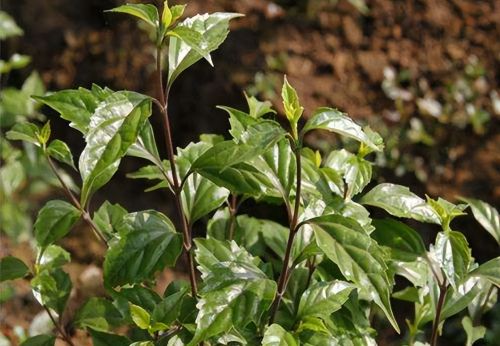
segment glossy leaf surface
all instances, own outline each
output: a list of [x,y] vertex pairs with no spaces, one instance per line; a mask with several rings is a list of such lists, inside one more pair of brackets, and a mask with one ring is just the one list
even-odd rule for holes
[[35,237],[39,246],[45,247],[53,243],[66,235],[80,218],[81,212],[69,203],[59,200],[54,200],[48,202],[39,212],[34,227]]

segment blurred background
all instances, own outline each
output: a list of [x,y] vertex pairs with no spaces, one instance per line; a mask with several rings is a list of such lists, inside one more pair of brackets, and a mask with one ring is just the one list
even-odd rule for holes
[[[202,133],[225,133],[228,128],[227,115],[215,105],[245,108],[244,92],[271,101],[278,111],[282,109],[279,96],[284,73],[298,92],[307,116],[320,106],[336,107],[381,133],[386,145],[384,153],[376,157],[378,182],[386,181],[407,185],[419,195],[440,196],[454,202],[460,196],[482,199],[498,208],[500,200],[500,67],[500,1],[459,0],[190,0],[186,12],[187,16],[205,12],[226,11],[243,13],[245,17],[233,21],[229,38],[213,55],[214,69],[205,62],[197,63],[177,80],[172,91],[170,105],[175,145],[183,147]],[[119,0],[2,0],[0,9],[10,14],[24,34],[1,41],[1,59],[7,61],[15,52],[32,58],[15,66],[15,61],[0,81],[3,111],[51,120],[54,137],[69,143],[76,158],[85,145],[82,136],[48,110],[35,108],[25,96],[11,90],[56,90],[91,86],[92,82],[115,90],[128,89],[147,94],[154,94],[153,72],[154,52],[145,33],[131,17],[102,12],[125,3]],[[2,146],[2,237],[0,255],[11,253],[29,258],[31,219],[44,201],[60,193],[28,157],[23,162],[25,172],[20,176],[7,164],[18,148]],[[96,196],[96,207],[106,198],[132,211],[155,207],[169,211],[170,201],[164,192],[143,193],[145,186],[139,181],[129,181],[125,175],[140,167],[141,162],[125,157],[115,179]],[[99,262],[103,251],[97,243],[82,236],[86,229],[75,232],[64,244],[80,265],[72,274],[79,279]],[[471,217],[458,218],[453,226],[466,234],[478,263],[498,255],[498,248],[486,232],[479,230]],[[17,301],[6,305],[0,320],[2,334],[15,335],[15,326],[28,327],[39,308],[32,301]],[[309,146],[326,153],[339,145],[334,136],[317,134],[307,138]],[[10,295],[30,287],[2,288],[2,302]],[[269,217],[282,212],[271,209],[255,211]],[[151,117],[155,128],[161,129],[159,117]],[[2,133],[11,126],[2,118]],[[431,229],[427,238],[432,241],[434,234]]]

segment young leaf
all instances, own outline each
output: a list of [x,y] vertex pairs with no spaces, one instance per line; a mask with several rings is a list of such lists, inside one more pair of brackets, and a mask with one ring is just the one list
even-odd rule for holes
[[35,276],[31,282],[34,296],[40,304],[52,309],[56,311],[60,315],[64,310],[71,291],[72,285],[69,275],[60,269],[58,268],[53,270],[40,272],[37,276]]
[[321,129],[336,133],[354,139],[367,146],[373,150],[378,152],[382,150],[380,143],[374,143],[368,134],[366,134],[360,126],[344,113],[332,108],[319,108],[306,123],[301,132],[303,134],[315,129]]
[[[229,31],[228,26],[231,19],[241,16],[240,14],[232,13],[215,13],[211,14],[198,15],[186,19],[176,27],[186,27],[195,31],[202,36],[196,50],[182,39],[175,36],[170,37],[168,57],[169,65],[167,88],[170,88],[175,79],[186,69],[204,57],[211,63],[210,53],[218,48],[226,38]],[[199,53],[200,49],[204,54]]]
[[348,299],[351,292],[355,287],[351,284],[341,281],[334,281],[330,282],[317,282],[306,290],[303,294],[301,298],[297,314],[297,318],[304,319],[311,316],[328,318],[332,313],[340,309],[347,299]]
[[267,114],[271,113],[276,114],[276,110],[272,109],[272,105],[270,101],[266,101],[262,102],[258,100],[253,96],[248,96],[245,92],[245,96],[249,109],[248,116],[252,117],[250,118],[258,119]]
[[77,327],[85,329],[86,328],[90,328],[93,330],[104,332],[109,331],[111,327],[119,326],[123,321],[123,317],[115,306],[108,300],[104,298],[95,297],[91,297],[78,311],[74,319],[74,323]]
[[159,26],[159,17],[157,8],[153,5],[149,4],[127,4],[105,11],[108,12],[112,12],[123,13],[131,15],[136,17],[142,20],[152,26],[156,28]]
[[137,326],[141,329],[145,329],[147,330],[150,326],[151,322],[151,318],[148,312],[141,307],[133,304],[130,304],[130,310],[132,319]]
[[47,152],[50,156],[59,161],[68,165],[76,170],[74,163],[73,158],[71,151],[67,145],[67,144],[60,140],[56,139],[51,142],[47,147]]
[[297,346],[300,344],[295,337],[278,324],[272,324],[266,329],[262,343],[263,346]]
[[273,301],[276,290],[276,283],[268,278],[256,265],[258,259],[251,256],[242,248],[238,247],[235,243],[223,242],[213,239],[196,239],[196,258],[205,285],[199,293],[201,297],[197,306],[200,311],[196,320],[197,327],[194,337],[188,345],[194,345],[213,336],[215,336],[234,328],[238,330],[253,322],[258,325],[263,314],[269,307]]
[[81,204],[85,206],[91,195],[110,180],[118,168],[121,159],[127,152],[131,145],[135,143],[143,126],[151,113],[151,100],[143,95],[126,92],[116,92],[110,96],[97,108],[90,121],[90,129],[86,136],[87,145],[80,156],[79,163],[79,169],[82,176],[83,183],[81,195]]
[[0,282],[6,281],[8,280],[12,280],[25,277],[29,272],[29,268],[25,265],[23,261],[15,257],[11,256],[7,256],[0,259]]
[[36,125],[26,122],[18,123],[13,126],[11,130],[6,133],[6,138],[10,140],[19,140],[24,141],[40,146],[39,138],[38,137],[40,129]]
[[470,266],[472,262],[471,251],[465,237],[462,233],[454,231],[447,231],[438,233],[434,247],[434,254],[439,263],[441,268],[452,286],[456,288],[458,283],[462,280],[469,271]]
[[168,1],[166,0],[165,0],[163,6],[163,10],[161,19],[162,25],[164,28],[168,28],[172,22],[172,18],[173,18],[171,10],[168,5]]
[[116,231],[117,226],[123,219],[128,212],[121,205],[117,204],[111,204],[109,201],[105,201],[94,214],[93,219],[94,222],[102,232],[110,238],[112,238]]
[[3,40],[10,37],[23,35],[23,30],[17,25],[15,21],[8,13],[4,11],[0,11],[0,40]]
[[493,284],[500,288],[500,256],[490,260],[484,263],[477,268],[470,272],[468,276],[472,277],[476,276],[484,278],[489,281]]
[[282,97],[285,114],[290,123],[296,132],[296,128],[298,121],[302,115],[304,108],[300,104],[298,96],[296,91],[289,83],[285,75],[284,79],[281,96]]
[[418,221],[438,224],[441,225],[441,220],[432,207],[431,207],[422,199],[410,191],[407,187],[388,183],[383,183],[376,186],[361,198],[361,203],[381,208],[385,210],[390,214],[399,217],[411,218]]
[[19,345],[21,346],[54,346],[56,341],[56,337],[52,335],[41,334],[29,338],[24,341]]
[[38,271],[49,270],[55,269],[60,267],[69,262],[70,262],[70,255],[67,251],[60,247],[56,245],[50,245],[44,249],[39,250],[44,252],[41,255],[37,264],[38,266]]
[[38,137],[39,143],[43,145],[45,145],[48,141],[50,137],[51,133],[50,121],[51,120],[47,121],[41,129],[37,137]]
[[45,247],[55,242],[67,234],[80,218],[81,214],[80,210],[79,210],[67,202],[59,200],[54,200],[48,202],[39,212],[34,227],[34,231],[37,244],[41,247]]
[[461,321],[461,323],[466,333],[467,337],[466,346],[471,346],[477,341],[481,339],[485,336],[486,330],[487,329],[483,326],[474,326],[472,321],[470,317],[468,316],[464,316]]
[[158,271],[168,266],[174,265],[182,249],[182,236],[176,232],[172,222],[164,215],[155,211],[142,211],[126,215],[117,227],[120,238],[118,242],[112,244],[107,252],[104,264],[104,278],[107,285],[113,287],[121,285],[137,283],[150,278]]
[[89,327],[89,332],[92,337],[92,341],[94,346],[129,346],[132,342],[127,338],[120,335],[107,333],[94,330]]
[[313,227],[318,245],[324,252],[327,257],[337,265],[344,276],[356,284],[362,296],[374,301],[383,311],[395,329],[400,331],[390,306],[390,295],[393,283],[392,279],[387,273],[387,268],[384,258],[384,253],[380,246],[370,238],[358,223],[351,219],[336,215],[328,215],[308,220],[308,223]]
[[493,236],[500,246],[500,217],[498,211],[494,207],[483,201],[475,199],[469,198],[461,198],[461,200],[469,204],[475,218],[485,229],[488,232]]

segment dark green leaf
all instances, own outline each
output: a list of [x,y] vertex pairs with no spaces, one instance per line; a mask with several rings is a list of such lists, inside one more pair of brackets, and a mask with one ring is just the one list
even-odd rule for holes
[[469,273],[469,276],[476,276],[484,278],[492,283],[498,287],[500,287],[500,256],[490,260],[484,263]]
[[115,327],[120,325],[123,319],[120,313],[117,309],[111,302],[104,298],[92,297],[80,308],[74,319],[74,324],[80,328],[90,328],[97,331],[108,331],[111,327]]
[[169,295],[162,300],[155,308],[152,315],[153,321],[162,323],[169,326],[179,317],[182,305],[184,298],[188,291],[188,287],[184,287],[181,291]]
[[41,272],[36,276],[35,276],[31,282],[34,296],[40,304],[52,309],[56,311],[60,315],[64,310],[71,291],[72,285],[69,275],[60,269],[58,268],[50,271],[46,270]]
[[348,298],[351,292],[355,287],[351,284],[341,281],[334,281],[330,282],[319,282],[314,284],[304,292],[301,298],[297,315],[300,320],[310,316],[321,317],[327,317],[337,310],[339,310]]
[[54,140],[48,145],[47,150],[48,155],[49,155],[55,159],[70,166],[76,170],[74,163],[73,158],[71,151],[67,145],[67,144],[57,139]]
[[322,249],[327,257],[337,265],[344,276],[356,284],[362,296],[369,300],[373,300],[383,311],[395,329],[400,331],[391,309],[390,299],[393,283],[392,279],[388,274],[383,251],[377,243],[371,239],[359,224],[351,219],[335,215],[329,215],[308,220],[314,230],[318,246]]
[[40,143],[38,138],[39,132],[39,128],[35,125],[31,123],[26,122],[22,123],[18,123],[13,126],[11,130],[6,133],[6,138],[10,140],[19,140],[24,141],[40,146]]
[[56,341],[56,337],[51,335],[41,334],[33,337],[31,337],[27,339],[20,344],[20,346],[54,346]]
[[406,187],[388,183],[384,183],[376,186],[361,198],[361,203],[364,204],[378,207],[385,210],[392,215],[399,217],[412,218],[418,221],[438,224],[442,224],[440,218],[436,213],[433,208],[428,205],[425,201],[413,193]]
[[104,276],[106,284],[113,287],[120,285],[137,283],[150,278],[158,271],[168,266],[173,266],[182,249],[182,236],[176,232],[172,222],[164,215],[155,211],[142,211],[136,213],[132,213],[125,216],[122,223],[117,226],[120,239],[111,245],[107,253],[104,264]]
[[424,256],[426,252],[426,248],[420,235],[413,229],[401,222],[387,218],[382,220],[372,220],[376,230],[372,233],[372,237],[381,245],[388,246],[391,250],[391,257],[395,260],[403,261],[407,262],[415,260],[417,257]]
[[469,198],[461,198],[464,202],[468,203],[472,211],[475,218],[495,239],[500,246],[500,217],[498,211],[494,207],[483,201],[475,199]]
[[87,145],[79,158],[79,169],[82,176],[83,183],[81,195],[81,204],[85,205],[93,193],[108,182],[117,170],[121,159],[127,152],[131,145],[135,143],[142,128],[151,114],[151,100],[147,97],[139,94],[127,92],[116,92],[110,96],[97,108],[90,121],[90,129],[86,135]]
[[117,225],[122,221],[124,217],[128,212],[121,205],[117,204],[112,204],[108,201],[105,201],[94,214],[93,219],[94,223],[98,226],[99,230],[110,238],[115,234]]
[[55,242],[63,237],[67,234],[80,218],[81,212],[69,203],[59,200],[51,200],[39,212],[34,227],[34,231],[37,242],[40,247],[45,247]]
[[7,280],[11,280],[25,277],[29,272],[29,268],[25,265],[23,261],[15,257],[11,256],[7,256],[0,259],[0,283]]
[[67,251],[60,247],[56,245],[50,245],[45,248],[40,250],[43,252],[40,257],[38,263],[37,263],[39,271],[45,270],[49,270],[57,268],[62,266],[70,261],[70,255]]
[[[204,56],[208,62],[212,64],[209,53],[217,49],[227,37],[229,21],[241,15],[233,13],[215,13],[210,14],[197,15],[186,19],[177,26],[180,27],[186,27],[192,29],[197,32],[201,37],[197,50],[193,49],[190,45],[174,35],[170,37],[168,57],[169,64],[168,81],[167,87],[170,87],[175,79],[187,68],[195,63]],[[206,53],[200,55],[200,50]]]
[[93,343],[94,346],[128,346],[132,343],[129,339],[123,336],[114,334],[106,333],[89,329],[89,333],[91,334]]
[[293,335],[289,333],[278,324],[272,324],[266,329],[262,343],[263,346],[297,346],[300,344],[297,340]]
[[276,290],[276,283],[268,278],[257,266],[259,259],[253,257],[234,243],[224,242],[213,239],[196,239],[196,258],[205,285],[199,293],[201,297],[198,304],[200,311],[196,320],[197,328],[193,339],[188,345],[194,345],[201,341],[229,330],[233,327],[237,329],[243,328],[251,322],[258,325],[263,314],[269,307],[273,301]]
[[129,314],[129,303],[139,306],[150,312],[152,312],[155,308],[162,300],[162,298],[156,292],[149,288],[138,285],[134,285],[136,286],[126,288],[122,288],[119,292],[113,292],[113,296],[118,300],[125,300],[127,303],[126,309],[126,314]]
[[462,280],[469,271],[472,262],[471,251],[465,237],[462,233],[453,231],[452,231],[438,233],[434,247],[434,254],[441,268],[452,286],[456,287],[458,283]]
[[123,13],[131,15],[136,17],[142,20],[155,28],[159,26],[159,17],[157,9],[154,5],[148,4],[127,4],[105,11],[108,12],[112,12]]
[[379,143],[374,143],[368,134],[363,131],[363,129],[344,113],[341,112],[336,109],[328,108],[319,108],[306,123],[302,131],[304,134],[309,131],[315,129],[321,129],[336,133],[356,140],[369,147],[374,151],[381,151],[382,149]]

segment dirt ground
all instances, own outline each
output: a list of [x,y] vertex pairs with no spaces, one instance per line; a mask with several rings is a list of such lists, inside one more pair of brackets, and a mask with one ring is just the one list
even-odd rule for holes
[[[285,73],[298,91],[307,116],[318,106],[334,106],[363,121],[378,118],[388,126],[396,126],[385,115],[395,106],[381,88],[386,66],[407,70],[414,80],[424,78],[438,91],[463,71],[469,57],[475,56],[485,68],[485,79],[490,90],[499,90],[500,74],[500,2],[473,0],[368,0],[369,14],[362,14],[347,1],[311,0],[294,1],[240,0],[194,0],[189,2],[186,14],[191,15],[202,12],[235,11],[246,15],[233,23],[231,33],[221,49],[213,54],[214,68],[202,62],[183,74],[174,85],[170,104],[176,145],[182,146],[197,138],[201,132],[223,133],[228,127],[226,115],[214,107],[221,104],[243,109],[245,104],[242,91],[254,84],[257,73],[280,77]],[[56,90],[81,86],[88,87],[93,83],[116,89],[127,89],[152,94],[152,51],[145,36],[128,17],[102,12],[123,2],[118,0],[92,0],[80,1],[48,0],[42,1],[19,0],[2,2],[3,9],[12,14],[25,31],[24,38],[8,43],[2,51],[2,56],[17,51],[33,56],[33,68],[39,71],[49,90]],[[421,195],[440,196],[453,201],[457,195],[480,198],[498,207],[500,203],[500,138],[498,116],[493,115],[483,135],[476,135],[469,126],[462,130],[444,128],[443,147],[430,149],[424,146],[411,146],[408,152],[427,162],[428,180],[421,183],[411,172],[399,177],[390,170],[382,170],[380,174],[387,180],[408,185]],[[124,184],[125,174],[138,168],[138,161],[125,159],[115,181],[97,196],[98,201],[108,194],[132,211],[158,206],[168,210],[170,204],[163,193],[141,194],[144,187],[138,182]],[[4,305],[0,323],[2,332],[10,336],[15,325],[26,327],[39,308],[30,296],[29,286],[18,287],[19,298]],[[70,271],[76,282],[81,282],[81,275],[92,265],[100,264],[102,249],[92,242],[82,245],[84,226],[64,243],[78,263]],[[498,248],[491,240],[469,217],[455,226],[466,233],[478,261],[498,255]],[[73,144],[72,148],[83,149],[83,143],[76,132],[68,131],[65,124],[53,117],[55,136]],[[2,239],[2,253],[29,254],[28,245],[11,246],[7,239]],[[280,93],[271,78],[260,92],[271,95]],[[13,83],[24,79],[23,71],[10,76]],[[431,157],[440,161],[439,171],[430,163]],[[381,344],[390,344],[391,335],[385,336]],[[277,108],[282,108],[276,96],[272,101]],[[159,125],[158,119],[153,118],[153,125]],[[331,141],[330,136],[319,140]]]

